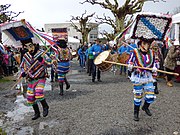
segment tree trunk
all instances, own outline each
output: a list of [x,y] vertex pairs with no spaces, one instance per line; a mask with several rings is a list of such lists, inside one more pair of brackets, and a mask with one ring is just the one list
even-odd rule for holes
[[124,24],[125,18],[124,17],[118,18],[116,16],[116,26],[117,26],[115,30],[115,34],[119,34],[121,31],[122,33],[122,31],[124,28]]
[[88,32],[84,31],[82,34],[82,42],[84,45],[85,42],[88,43]]

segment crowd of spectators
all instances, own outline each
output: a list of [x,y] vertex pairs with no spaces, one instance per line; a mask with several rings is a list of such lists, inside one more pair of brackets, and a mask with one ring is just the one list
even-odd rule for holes
[[0,55],[0,78],[2,78],[6,76],[11,76],[17,72],[18,72],[18,63],[17,59],[19,58],[15,58],[18,56],[19,50],[13,47],[8,46],[4,46],[4,48],[1,48]]

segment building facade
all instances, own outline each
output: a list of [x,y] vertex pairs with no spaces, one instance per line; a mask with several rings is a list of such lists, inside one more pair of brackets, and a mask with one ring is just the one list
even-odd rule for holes
[[175,41],[177,45],[178,44],[180,43],[180,13],[173,15],[172,18],[172,25],[170,31],[170,39],[174,40],[174,43]]
[[[71,22],[66,22],[68,23],[52,23],[46,24],[44,25],[45,31],[45,32],[50,33],[52,33],[53,29],[64,28],[66,28],[68,33],[68,36],[81,40],[82,40],[82,35],[80,32],[76,32],[78,31],[71,25]],[[88,23],[87,26],[89,25],[92,26],[90,25],[97,26],[89,32],[88,38],[88,42],[94,42],[98,37],[98,24],[96,23]],[[77,27],[78,25],[78,29],[80,27],[79,23],[74,23]]]

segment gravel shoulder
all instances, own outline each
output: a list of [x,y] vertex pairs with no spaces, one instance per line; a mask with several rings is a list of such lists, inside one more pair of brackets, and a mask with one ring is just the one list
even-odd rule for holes
[[15,84],[14,77],[12,76],[8,76],[10,77],[6,77],[0,80],[0,101],[1,99],[0,108],[0,113],[6,113],[8,111],[12,110],[14,106],[14,104],[13,104],[16,99],[16,96],[18,92],[17,90],[11,90],[11,87]]

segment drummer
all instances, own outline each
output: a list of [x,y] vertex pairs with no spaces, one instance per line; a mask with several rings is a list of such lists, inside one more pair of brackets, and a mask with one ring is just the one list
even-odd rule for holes
[[[100,43],[99,39],[97,39],[95,44],[90,48],[89,53],[90,55],[91,53],[94,57],[94,60],[102,51],[103,53],[103,48]],[[96,65],[95,65],[93,60],[92,71],[92,82],[95,82],[96,76]],[[100,72],[99,68],[97,68],[97,79],[99,82],[103,82],[101,80],[101,70]]]
[[132,39],[128,39],[128,44],[129,44],[127,49],[127,53],[131,54],[134,50],[135,48],[136,50],[137,46],[134,40]]
[[[124,53],[128,53],[127,52],[128,47],[127,44],[123,43],[118,49],[118,54],[121,55]],[[124,73],[126,76],[126,66],[120,66],[120,75],[122,75],[122,71],[124,68]]]

